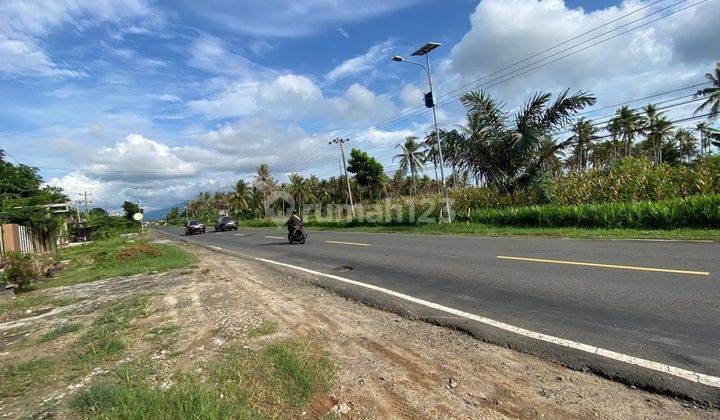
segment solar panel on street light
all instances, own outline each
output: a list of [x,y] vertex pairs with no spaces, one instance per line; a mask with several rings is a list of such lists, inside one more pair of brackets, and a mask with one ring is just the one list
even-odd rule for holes
[[441,43],[431,42],[429,42],[416,51],[411,54],[414,56],[421,56],[426,54],[436,48],[442,45]]

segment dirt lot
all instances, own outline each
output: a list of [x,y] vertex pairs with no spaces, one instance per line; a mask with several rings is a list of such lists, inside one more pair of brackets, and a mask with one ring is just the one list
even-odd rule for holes
[[[136,295],[150,295],[148,315],[138,320],[130,333],[145,334],[119,360],[73,375],[62,375],[37,387],[37,392],[0,396],[0,416],[14,418],[26,415],[72,417],[66,403],[95,379],[104,375],[114,366],[148,357],[156,367],[153,382],[164,389],[173,386],[172,377],[178,371],[201,371],[206,363],[223,355],[230,345],[239,343],[251,349],[261,348],[271,342],[287,338],[309,338],[327,352],[336,366],[331,392],[316,393],[302,413],[306,418],[338,415],[359,418],[535,418],[539,417],[668,418],[720,418],[720,412],[697,407],[692,404],[641,391],[586,373],[576,372],[515,351],[483,343],[463,333],[407,319],[350,301],[311,284],[305,275],[285,273],[253,261],[239,259],[182,244],[201,258],[197,268],[115,279],[47,290],[48,298],[57,303],[54,309],[40,308],[0,321],[0,358],[7,360],[33,358],[64,351],[79,332],[72,332],[50,341],[40,339],[64,324],[89,324],[99,309]],[[166,324],[177,331],[172,340],[152,340],[147,334]],[[254,333],[269,322],[278,324],[263,335]]]

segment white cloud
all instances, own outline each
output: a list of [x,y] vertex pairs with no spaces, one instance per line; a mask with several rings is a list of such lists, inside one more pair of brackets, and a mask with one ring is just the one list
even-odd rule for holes
[[349,39],[350,37],[349,33],[342,27],[338,27],[337,30],[337,31],[340,35],[346,39]]
[[158,13],[141,0],[99,0],[88,2],[80,2],[73,0],[5,0],[0,8],[0,69],[0,73],[10,77],[27,76],[33,77],[42,76],[79,76],[84,73],[55,63],[48,53],[43,50],[39,41],[64,25],[70,25],[80,30],[106,23],[123,26],[129,22],[150,21],[155,25],[162,21]]
[[73,77],[82,76],[81,72],[61,68],[49,58],[47,54],[43,51],[31,40],[9,39],[0,33],[0,75],[15,76],[33,75],[34,76],[66,76]]
[[361,137],[357,138],[360,143],[383,147],[393,146],[402,142],[407,136],[418,136],[417,130],[409,129],[404,129],[385,131],[373,127]]
[[215,74],[228,75],[241,80],[253,80],[261,76],[268,77],[275,72],[252,61],[241,55],[233,52],[231,46],[220,38],[205,34],[195,39],[190,46],[190,58],[188,64],[192,66]]
[[[717,56],[715,45],[720,33],[720,8],[711,1],[633,32],[626,34],[504,83],[493,89],[493,93],[512,104],[538,90],[585,89],[597,94],[602,103],[631,98],[696,83]],[[649,1],[627,0],[618,6],[587,12],[580,8],[569,9],[562,0],[482,0],[471,16],[471,29],[458,44],[452,48],[447,68],[450,77],[455,76],[457,84],[463,84],[494,72],[556,44],[647,5]],[[532,63],[553,52],[549,52],[486,80],[480,87],[487,86],[490,80],[499,81],[522,72],[513,70],[536,67]],[[562,46],[560,50],[612,28],[604,28],[583,38]],[[657,9],[650,8],[614,25],[619,25]]]
[[306,35],[319,32],[323,30],[336,28],[338,24],[359,21],[401,9],[425,0],[367,0],[360,2],[349,0],[314,0],[310,1],[284,0],[244,0],[241,7],[237,7],[237,3],[229,0],[206,0],[202,2],[184,0],[185,9],[192,10],[192,13],[220,24],[226,30],[258,36],[291,37]]
[[325,79],[330,83],[334,83],[344,78],[363,73],[373,73],[378,63],[382,60],[387,60],[394,45],[393,40],[389,40],[382,43],[372,46],[368,51],[361,55],[345,60],[326,74]]
[[83,169],[98,171],[97,177],[103,179],[141,180],[145,179],[176,178],[190,176],[197,174],[197,169],[193,163],[184,160],[177,156],[172,148],[166,145],[146,138],[138,134],[129,134],[125,139],[110,147],[104,147],[96,150],[94,154],[87,157]]
[[361,124],[392,115],[396,110],[389,96],[376,94],[360,84],[353,84],[340,96],[326,97],[319,86],[305,75],[285,74],[265,82],[229,82],[226,87],[221,85],[215,96],[188,102],[188,108],[191,113],[200,114],[211,120],[224,118],[258,116],[280,120],[300,121],[306,118],[314,118],[321,122],[337,122]]
[[424,99],[424,92],[420,88],[413,84],[408,83],[404,85],[400,92],[399,97],[403,104],[408,107],[414,107],[423,103]]

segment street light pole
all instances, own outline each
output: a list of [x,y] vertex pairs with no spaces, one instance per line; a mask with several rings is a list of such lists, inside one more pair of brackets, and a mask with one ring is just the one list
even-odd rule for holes
[[427,68],[428,79],[430,91],[433,96],[432,110],[434,123],[434,128],[438,150],[438,154],[440,166],[441,182],[444,194],[448,223],[452,223],[452,220],[450,203],[444,175],[444,163],[442,150],[438,127],[436,111],[437,105],[435,101],[431,70],[429,59],[429,54],[425,53]]
[[430,89],[430,93],[432,100],[432,109],[435,135],[440,167],[441,183],[444,195],[448,223],[452,223],[452,219],[450,202],[444,175],[444,163],[441,144],[441,140],[439,135],[436,111],[437,105],[435,100],[429,56],[429,52],[442,44],[430,42],[411,54],[417,56],[423,55],[427,58],[425,66],[421,63],[406,59],[401,56],[394,56],[393,61],[410,63],[422,67],[426,72]]

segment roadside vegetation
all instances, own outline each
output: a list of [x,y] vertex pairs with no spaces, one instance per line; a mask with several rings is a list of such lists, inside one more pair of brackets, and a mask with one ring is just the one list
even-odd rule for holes
[[[233,191],[201,192],[184,209],[174,208],[165,217],[169,224],[181,224],[190,217],[211,223],[219,214],[234,214],[244,225],[273,226],[270,216],[286,213],[290,206],[281,200],[269,202],[268,198],[280,193],[305,212],[309,226],[342,228],[371,227],[414,229],[418,231],[469,231],[464,227],[433,227],[426,220],[416,221],[411,216],[424,214],[437,221],[445,218],[441,212],[443,200],[437,180],[439,159],[436,137],[441,138],[455,222],[481,225],[473,232],[482,232],[486,228],[517,228],[517,233],[536,234],[524,229],[600,229],[611,235],[620,229],[676,231],[680,229],[719,229],[720,219],[717,204],[720,190],[720,131],[716,128],[720,71],[720,63],[707,77],[712,86],[697,93],[696,98],[704,100],[692,118],[692,127],[685,121],[671,121],[664,106],[652,104],[636,108],[621,106],[610,118],[592,120],[582,116],[597,99],[587,92],[566,92],[556,97],[544,92],[532,96],[515,114],[504,107],[501,101],[481,91],[467,93],[460,98],[467,112],[467,122],[461,126],[428,132],[424,139],[409,137],[399,142],[389,168],[360,150],[352,149],[348,162],[349,182],[357,209],[355,218],[349,218],[349,210],[333,213],[332,205],[349,203],[345,177],[319,178],[290,174],[286,183],[277,183],[269,165],[259,165],[251,184],[238,180]],[[591,232],[587,236],[605,235]]]
[[[165,299],[169,293],[176,299],[185,297],[201,276],[204,288],[228,289],[227,281],[211,278],[196,266],[168,277],[147,273],[133,284],[111,286],[96,296],[93,284],[79,282],[70,292],[50,289],[21,294],[13,300],[0,304],[0,327],[19,320],[18,328],[0,328],[0,351],[5,355],[0,370],[0,416],[19,417],[102,418],[297,418],[307,411],[313,397],[328,395],[336,368],[330,358],[315,342],[296,336],[273,336],[280,324],[253,315],[253,320],[228,320],[213,311],[212,318],[200,320],[192,305],[168,306]],[[75,251],[74,258],[95,257],[101,253],[130,259],[138,255],[152,259],[158,250],[146,247],[150,243],[117,239],[97,246],[90,252],[90,244]],[[53,308],[61,308],[49,316],[29,321],[27,317]],[[228,302],[221,302],[216,310],[226,311]],[[200,297],[205,304],[218,300]],[[240,329],[229,325],[248,325]]]
[[258,351],[250,351],[238,346],[232,347],[222,359],[209,364],[206,375],[179,371],[172,379],[174,385],[167,389],[158,388],[150,381],[152,370],[151,366],[123,367],[117,370],[108,378],[99,381],[73,398],[71,402],[71,409],[80,415],[108,418],[205,418],[209,419],[230,418],[273,418],[301,414],[300,410],[307,405],[312,395],[318,392],[328,391],[332,374],[332,365],[327,357],[311,351],[311,343],[292,340],[285,340],[270,345]]
[[94,242],[66,249],[58,257],[69,261],[68,268],[57,277],[38,283],[38,288],[44,288],[77,284],[112,277],[120,277],[149,272],[160,272],[183,267],[196,263],[197,259],[191,254],[175,246],[150,242],[139,236],[112,239],[105,241]]

